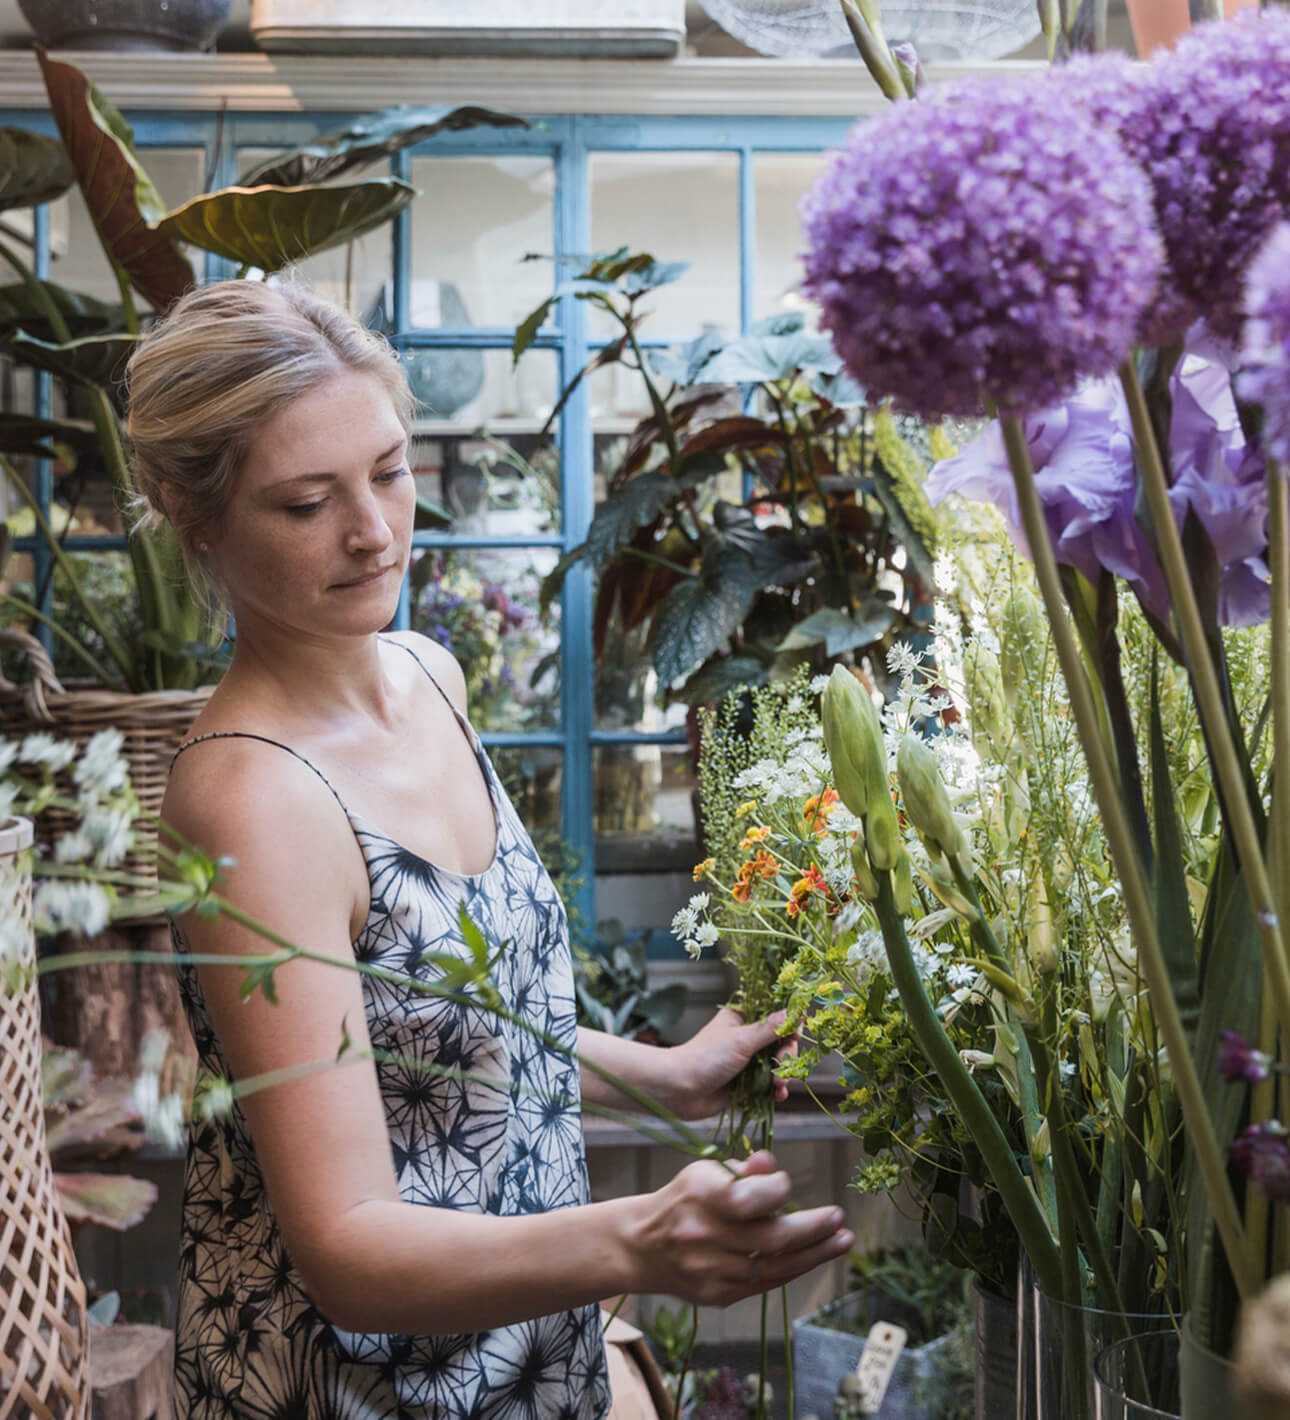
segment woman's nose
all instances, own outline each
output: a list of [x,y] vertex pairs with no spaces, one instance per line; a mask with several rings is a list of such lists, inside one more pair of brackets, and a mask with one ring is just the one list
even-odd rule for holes
[[378,499],[369,491],[360,496],[354,505],[347,531],[348,547],[350,551],[360,551],[365,549],[380,550],[388,546],[394,539]]

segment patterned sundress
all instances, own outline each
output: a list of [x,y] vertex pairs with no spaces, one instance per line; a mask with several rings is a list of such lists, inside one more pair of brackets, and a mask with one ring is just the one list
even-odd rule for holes
[[[397,1417],[597,1420],[609,1410],[610,1395],[599,1308],[594,1304],[475,1334],[440,1335],[346,1332],[329,1323],[308,1296],[272,1213],[244,1114],[235,1100],[227,1116],[189,1124],[183,1195],[175,1354],[176,1420],[224,1420],[230,1416],[291,1420],[392,1420]],[[364,974],[361,986],[401,1199],[410,1204],[511,1217],[586,1204],[589,1196],[577,1063],[490,1012],[398,989]],[[493,948],[507,942],[493,975],[508,1008],[569,1049],[576,1045],[575,1005],[567,917],[561,899],[474,730],[445,694],[476,755],[492,800],[496,833],[495,859],[482,874],[454,874],[419,857],[347,809],[329,783],[361,847],[369,871],[371,910],[353,946],[356,959],[427,981],[439,970],[419,961],[421,952],[468,954],[458,923],[463,901]],[[201,1070],[232,1078],[210,1022],[194,965],[175,964]],[[379,1060],[380,1051],[487,1079],[452,1079]],[[181,744],[176,755],[209,737],[263,737],[219,730]],[[172,918],[171,933],[176,953],[190,951]],[[392,640],[408,652],[443,693],[413,648]]]

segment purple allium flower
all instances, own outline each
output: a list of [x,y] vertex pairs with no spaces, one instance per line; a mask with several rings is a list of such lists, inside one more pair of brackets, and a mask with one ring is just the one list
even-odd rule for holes
[[1169,261],[1160,305],[1170,318],[1153,317],[1151,332],[1157,341],[1180,333],[1187,322],[1181,318],[1180,304],[1203,316],[1218,333],[1235,339],[1242,314],[1242,285],[1249,262],[1290,203],[1290,13],[1275,9],[1246,11],[1233,19],[1199,25],[1151,63],[1151,80],[1119,131],[1126,148],[1145,170],[1153,188],[1155,214]]
[[931,417],[978,414],[987,395],[1005,412],[1020,413],[1053,405],[1070,393],[1082,375],[1105,375],[1123,358],[1160,275],[1162,249],[1152,221],[1149,187],[1112,134],[1098,129],[1067,103],[1037,103],[1030,84],[974,82],[936,91],[916,103],[901,103],[857,126],[802,204],[807,292],[821,304],[821,319],[851,374],[875,396],[891,396],[900,407]]
[[1221,1033],[1218,1067],[1223,1078],[1230,1083],[1244,1082],[1255,1083],[1268,1078],[1271,1072],[1271,1057],[1248,1043],[1238,1032],[1224,1029]]
[[1276,1120],[1249,1126],[1238,1135],[1231,1145],[1230,1154],[1231,1162],[1243,1174],[1258,1184],[1271,1199],[1279,1201],[1290,1201],[1290,1146],[1285,1128]]
[[[1130,583],[1146,607],[1162,619],[1170,610],[1165,581],[1154,550],[1137,519],[1137,490],[1130,416],[1117,378],[1087,382],[1063,404],[1025,416],[1023,424],[1058,561],[1076,568],[1092,581],[1103,568]],[[1225,625],[1250,625],[1266,620],[1269,610],[1266,491],[1261,457],[1246,446],[1237,416],[1225,349],[1199,325],[1192,330],[1171,381],[1172,413],[1169,457],[1174,479],[1169,496],[1179,525],[1191,510],[1204,526],[1221,569],[1219,615]],[[992,422],[973,443],[932,469],[925,488],[934,505],[953,492],[998,506],[1018,547],[1029,556],[1000,427]]]
[[1284,466],[1290,466],[1290,223],[1282,222],[1275,228],[1250,267],[1246,284],[1245,311],[1247,318],[1243,333],[1242,366],[1236,386],[1242,398],[1260,405],[1263,413],[1263,442],[1269,456]]

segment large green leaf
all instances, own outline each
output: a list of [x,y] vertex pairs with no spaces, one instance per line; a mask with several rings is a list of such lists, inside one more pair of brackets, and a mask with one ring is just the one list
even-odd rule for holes
[[321,183],[361,169],[407,147],[422,143],[445,131],[458,131],[482,126],[498,128],[527,127],[527,121],[515,115],[477,106],[461,106],[453,108],[398,105],[355,119],[345,127],[251,166],[238,177],[238,187],[269,185],[288,187]]
[[140,337],[124,333],[88,336],[65,343],[46,342],[19,330],[13,333],[5,344],[6,352],[20,362],[47,370],[61,378],[89,387],[107,387],[116,384],[122,376],[124,368]]
[[197,196],[165,216],[158,229],[238,263],[271,273],[360,236],[391,219],[414,199],[417,190],[400,179],[380,178],[340,187],[233,187]]
[[[51,300],[74,337],[124,330],[126,325],[124,309],[118,304],[105,302],[86,294],[45,281],[38,283],[47,298]],[[45,306],[24,282],[0,286],[0,349],[12,327],[20,327],[30,335],[51,342],[57,339],[48,319]]]
[[758,657],[740,654],[713,658],[687,681],[675,698],[684,703],[695,705],[713,703],[721,700],[731,691],[744,686],[753,687],[766,684],[769,677],[769,667]]
[[698,486],[725,468],[724,456],[716,454],[701,454],[685,463],[681,474],[675,477],[665,470],[656,470],[637,476],[612,493],[609,499],[598,507],[585,541],[564,554],[543,581],[540,596],[540,606],[543,614],[558,593],[569,571],[582,560],[590,560],[594,572],[598,572],[610,558],[631,540],[638,530],[655,521],[663,511],[690,489]]
[[827,336],[809,334],[801,330],[794,330],[784,334],[774,333],[749,334],[727,346],[702,367],[701,376],[704,382],[729,384],[772,382],[790,378],[801,369],[833,373],[841,369],[841,362]]
[[26,129],[0,126],[0,211],[35,206],[56,199],[75,182],[76,176],[62,143]]
[[44,419],[18,414],[0,413],[0,453],[56,458],[73,464],[80,455],[98,449],[97,432],[90,421]]
[[166,207],[135,153],[132,129],[117,109],[77,67],[52,58],[37,45],[37,53],[54,117],[101,243],[113,264],[125,271],[131,283],[159,313],[168,309],[195,281],[191,267],[176,244],[174,232],[158,227]]
[[834,657],[861,646],[872,644],[883,636],[896,619],[896,611],[887,603],[873,599],[865,603],[855,615],[837,608],[824,608],[814,613],[799,624],[784,638],[778,649],[785,651],[805,649],[822,643],[828,656]]
[[704,577],[680,582],[668,595],[656,616],[650,638],[651,657],[661,683],[665,686],[689,674],[722,648],[744,621],[755,597],[755,590],[732,581],[714,583]]

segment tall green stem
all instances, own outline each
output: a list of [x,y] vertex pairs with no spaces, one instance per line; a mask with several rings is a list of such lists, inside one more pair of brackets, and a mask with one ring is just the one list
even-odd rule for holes
[[916,966],[900,912],[896,909],[890,872],[877,873],[878,893],[875,909],[883,934],[890,970],[914,1036],[979,1150],[1044,1290],[1057,1297],[1063,1294],[1061,1258],[1038,1200],[1020,1170],[1012,1149],[996,1117],[967,1070],[927,996]]
[[[1272,987],[1281,1031],[1290,1040],[1290,967],[1275,898],[1257,826],[1249,802],[1246,780],[1230,729],[1222,694],[1168,494],[1168,485],[1145,398],[1133,364],[1127,359],[1119,371],[1133,423],[1135,450],[1165,576],[1193,682],[1198,710],[1207,735],[1218,784],[1224,799],[1239,861],[1249,892],[1263,946],[1265,966]],[[1278,592],[1274,571],[1273,593],[1274,611]],[[1275,623],[1272,655],[1277,656]],[[1280,503],[1284,520],[1284,493]]]
[[1168,969],[1158,937],[1151,896],[1124,811],[1107,749],[1099,734],[1095,706],[1067,614],[1047,523],[1036,487],[1026,435],[1017,416],[1003,416],[1001,423],[1022,519],[1090,775],[1090,781],[1113,862],[1120,877],[1126,911],[1150,993],[1153,1013],[1165,1044],[1188,1131],[1239,1293],[1250,1297],[1258,1287],[1262,1272],[1250,1255],[1239,1212],[1172,989]]

